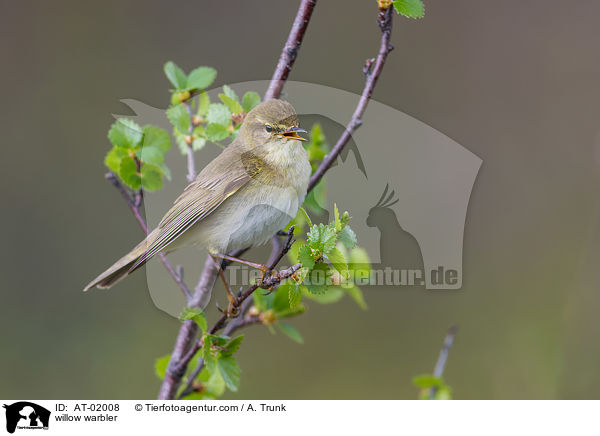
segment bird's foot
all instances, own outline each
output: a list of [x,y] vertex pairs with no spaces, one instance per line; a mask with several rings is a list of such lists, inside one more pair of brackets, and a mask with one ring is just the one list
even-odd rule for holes
[[220,307],[218,303],[216,303],[216,306],[219,311],[229,318],[235,318],[239,316],[241,311],[239,307],[231,302],[228,305],[227,309],[224,309]]

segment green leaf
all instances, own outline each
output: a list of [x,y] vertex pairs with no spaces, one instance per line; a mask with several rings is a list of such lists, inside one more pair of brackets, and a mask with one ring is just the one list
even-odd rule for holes
[[184,104],[180,103],[180,104],[175,105],[168,108],[166,113],[169,120],[174,127],[181,133],[187,135],[189,130],[190,124],[190,119],[189,114]]
[[319,215],[323,212],[323,207],[326,202],[326,186],[325,179],[321,179],[313,189],[313,190],[308,193],[305,199],[303,206],[312,212]]
[[370,259],[367,253],[363,248],[357,247],[350,251],[348,264],[349,268],[353,272],[355,279],[368,279],[370,274],[371,268]]
[[212,339],[211,335],[205,333],[202,339],[203,343],[202,348],[202,357],[204,360],[207,367],[210,372],[215,372],[212,370],[216,369],[216,359],[212,353]]
[[230,390],[235,392],[238,390],[240,383],[240,375],[241,371],[237,362],[233,356],[220,357],[222,358],[217,359],[217,366],[226,385]]
[[108,134],[108,137],[112,144],[118,147],[127,148],[134,148],[138,146],[142,139],[142,129],[138,124],[131,120],[123,118],[119,118],[111,127]]
[[337,286],[329,286],[326,292],[318,294],[308,292],[304,295],[311,300],[315,301],[320,304],[328,304],[335,303],[342,299],[344,295],[344,291],[341,287]]
[[239,102],[239,98],[236,93],[232,88],[227,85],[223,85],[223,91],[225,95],[236,102],[240,103]]
[[185,307],[179,317],[179,321],[193,320],[200,328],[204,332],[208,330],[207,320],[205,315],[202,309],[194,307]]
[[[226,387],[225,382],[219,370],[215,370],[211,371],[207,370],[211,374],[207,381],[205,385],[206,390],[216,397],[223,395]],[[215,362],[215,368],[216,366],[216,360]]]
[[338,211],[337,205],[338,204],[334,203],[334,218],[335,228],[337,232],[340,232],[342,229],[342,224],[340,220],[339,209]]
[[337,238],[346,248],[351,249],[356,247],[357,242],[357,238],[355,232],[350,228],[351,227],[347,225],[338,233]]
[[304,342],[303,338],[297,329],[291,325],[284,323],[278,322],[278,326],[282,332],[290,338],[298,343],[303,344]]
[[452,398],[452,392],[451,388],[447,385],[443,385],[437,389],[434,399],[437,400],[451,400]]
[[162,188],[162,171],[160,167],[152,164],[147,163],[142,165],[141,170],[141,180],[143,188],[149,192],[158,190]]
[[197,151],[201,149],[205,146],[206,142],[206,139],[202,138],[194,138],[192,145],[192,149],[193,151]]
[[303,215],[309,227],[313,227],[313,224],[310,218],[310,217],[306,211],[301,205],[299,208],[299,210]]
[[224,347],[224,348],[228,350],[226,355],[231,355],[239,350],[242,341],[244,337],[245,336],[241,335],[233,339],[227,343]]
[[155,373],[160,380],[164,379],[171,355],[169,354],[167,355],[166,355],[156,359],[154,365]]
[[210,141],[217,142],[222,140],[230,136],[230,132],[228,128],[221,124],[209,123],[206,128],[205,133],[207,137]]
[[307,235],[308,244],[314,249],[318,250],[326,254],[334,248],[335,248],[335,245],[337,237],[335,230],[331,227],[323,224],[313,226]]
[[254,304],[259,311],[261,312],[270,309],[270,304],[269,306],[270,300],[265,297],[268,297],[264,295],[259,291],[257,291],[252,294],[252,296]]
[[325,263],[321,262],[316,264],[312,271],[311,270],[304,280],[304,284],[307,288],[310,293],[315,294],[322,294],[326,292],[328,288],[328,283],[330,282],[330,278],[331,274],[328,266]]
[[164,65],[164,71],[166,76],[176,89],[179,90],[185,89],[187,79],[186,75],[181,68],[179,68],[174,62],[170,61]]
[[[286,318],[302,314],[306,311],[306,306],[302,305],[304,304],[300,304],[292,308],[290,308],[284,311],[278,312],[277,314],[277,318],[280,319]],[[302,293],[306,295],[307,291],[305,286],[301,284],[300,288]]]
[[420,0],[396,0],[392,2],[397,13],[409,18],[423,18],[425,13],[424,3]]
[[341,274],[342,278],[347,279],[349,275],[347,261],[343,253],[335,246],[327,255],[327,257],[336,270]]
[[315,123],[312,128],[310,134],[310,142],[315,145],[319,147],[325,143],[325,137],[323,133],[321,125],[319,123]]
[[369,308],[368,307],[364,299],[364,297],[362,291],[359,287],[353,285],[349,287],[345,287],[346,292],[350,295],[350,296],[362,310],[366,310]]
[[299,248],[298,254],[298,260],[305,268],[312,269],[315,264],[315,260],[314,256],[313,251],[310,246],[304,245]]
[[119,174],[121,160],[126,156],[128,156],[128,150],[125,148],[115,146],[108,152],[106,156],[104,161],[105,165],[115,173]]
[[221,101],[225,104],[232,114],[239,114],[243,112],[244,112],[243,108],[241,104],[230,97],[224,94],[219,94],[218,96]]
[[155,147],[143,146],[137,153],[139,159],[144,163],[153,164],[160,167],[164,162],[164,154],[159,148]]
[[285,284],[288,282],[284,282],[284,283],[276,289],[272,307],[276,313],[288,310],[290,309],[289,299],[288,292],[288,288],[289,284]]
[[163,163],[164,164],[160,165],[160,168],[164,176],[169,180],[171,180],[171,173],[169,168]]
[[246,113],[250,112],[251,110],[261,102],[261,99],[258,93],[251,91],[245,93],[242,99],[242,105]]
[[198,98],[198,104],[197,113],[199,116],[203,116],[207,114],[209,108],[210,102],[210,98],[208,95],[205,91],[201,91]]
[[121,161],[119,171],[119,175],[123,182],[133,190],[138,190],[141,185],[141,178],[137,171],[137,166],[133,158],[129,156],[125,156]]
[[144,137],[143,140],[142,147],[154,147],[161,151],[165,153],[170,150],[171,146],[171,140],[168,132],[161,128],[154,126],[150,125],[146,125],[143,129],[143,133]]
[[430,374],[424,374],[413,377],[412,382],[415,386],[423,389],[427,389],[433,387],[438,387],[443,385],[443,380]]
[[301,286],[297,283],[290,280],[290,284],[288,288],[288,293],[289,305],[291,309],[296,308],[300,304],[302,296]]
[[224,105],[219,103],[212,103],[209,107],[206,117],[208,122],[211,123],[221,124],[228,127],[231,122],[231,113],[228,108]]
[[185,135],[181,133],[176,129],[174,129],[173,134],[175,136],[175,140],[178,147],[182,155],[186,156],[188,152],[189,148],[186,142],[185,141]]
[[195,69],[191,71],[187,78],[187,82],[186,87],[189,90],[199,90],[204,89],[211,85],[214,81],[216,77],[217,73],[214,68],[202,66]]

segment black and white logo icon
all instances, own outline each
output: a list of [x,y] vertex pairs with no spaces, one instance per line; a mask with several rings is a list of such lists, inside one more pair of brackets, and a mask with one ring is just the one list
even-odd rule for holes
[[45,408],[34,403],[25,401],[21,401],[8,405],[4,405],[6,417],[6,430],[10,433],[14,433],[16,429],[48,429],[51,412]]

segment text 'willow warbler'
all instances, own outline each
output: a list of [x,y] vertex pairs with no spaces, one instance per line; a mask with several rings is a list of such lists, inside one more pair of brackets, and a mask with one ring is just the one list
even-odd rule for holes
[[193,245],[204,246],[210,255],[223,254],[231,250],[262,244],[268,241],[273,234],[284,227],[296,214],[306,195],[311,169],[307,154],[300,141],[305,141],[297,134],[306,132],[298,128],[298,118],[294,109],[289,103],[279,100],[270,100],[260,104],[248,113],[240,129],[238,137],[217,157],[205,167],[185,189],[162,219],[159,224],[141,243],[86,286],[84,291],[94,287],[109,288],[141,266],[157,253],[167,253],[182,247]]

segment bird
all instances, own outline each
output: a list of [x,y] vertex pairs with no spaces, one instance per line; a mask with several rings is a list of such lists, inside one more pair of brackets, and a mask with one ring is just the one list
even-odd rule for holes
[[[84,287],[84,292],[94,287],[102,289],[111,287],[139,268],[158,253],[168,253],[183,247],[202,246],[214,258],[226,258],[255,266],[260,265],[227,256],[227,252],[267,243],[272,235],[286,226],[296,215],[306,196],[311,170],[308,155],[301,142],[308,140],[299,134],[307,132],[300,128],[298,116],[290,103],[275,98],[263,102],[248,112],[240,128],[239,134],[217,157],[207,164],[191,183],[187,186],[158,224],[137,246]],[[226,284],[231,309],[234,298]]]

